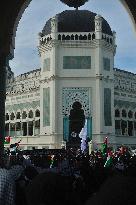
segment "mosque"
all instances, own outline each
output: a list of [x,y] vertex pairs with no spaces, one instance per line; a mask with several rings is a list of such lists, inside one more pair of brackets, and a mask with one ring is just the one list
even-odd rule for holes
[[43,29],[39,34],[39,43],[38,48],[40,60],[40,68],[20,75],[15,77],[10,67],[7,66],[6,110],[5,115],[5,132],[6,136],[11,136],[11,144],[21,140],[20,145],[21,149],[44,148],[49,149],[62,147],[73,138],[77,139],[80,132],[84,125],[85,119],[87,120],[87,134],[88,138],[93,140],[98,146],[103,143],[105,137],[108,136],[108,141],[111,146],[116,147],[122,144],[126,145],[132,148],[136,148],[136,74],[131,73],[114,67],[114,59],[116,52],[116,32],[112,30],[107,21],[101,16],[86,10],[74,10],[66,10],[49,19],[46,23]]

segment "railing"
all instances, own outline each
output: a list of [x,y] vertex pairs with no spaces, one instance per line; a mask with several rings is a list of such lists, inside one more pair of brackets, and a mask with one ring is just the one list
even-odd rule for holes
[[[79,33],[75,32],[73,32],[67,33],[69,32],[66,32],[62,33],[56,33],[57,39],[57,40],[62,41],[84,41],[82,40],[87,41],[85,40],[91,41],[95,39],[96,39],[96,35],[95,32],[80,32],[82,33],[78,32]],[[49,35],[46,35],[40,38],[40,45],[47,44],[53,39],[52,34],[47,34]],[[113,36],[112,36],[102,33],[102,39],[106,41],[108,43],[112,45],[114,42]]]

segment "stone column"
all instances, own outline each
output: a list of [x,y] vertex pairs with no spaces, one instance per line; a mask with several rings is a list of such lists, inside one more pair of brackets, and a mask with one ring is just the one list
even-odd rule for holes
[[35,120],[33,120],[33,137],[35,134]]
[[1,54],[0,57],[0,166],[2,166],[3,162],[3,158],[4,146],[5,130],[5,107],[6,91],[6,69],[7,59],[5,55]]
[[22,126],[22,121],[20,121],[21,126],[20,129],[20,135],[22,136],[23,135]]
[[9,137],[10,135],[10,121],[9,123]]
[[122,129],[121,124],[122,120],[120,120],[120,134],[119,132],[120,136],[122,133]]
[[15,121],[15,126],[14,137],[17,137],[16,127],[16,123]]
[[29,121],[27,121],[27,137],[29,134]]

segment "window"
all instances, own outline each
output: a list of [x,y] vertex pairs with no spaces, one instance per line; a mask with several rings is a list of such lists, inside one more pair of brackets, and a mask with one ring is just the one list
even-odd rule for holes
[[122,113],[122,117],[127,117],[126,109],[125,111],[123,108]]
[[115,129],[120,129],[121,127],[121,123],[120,122],[122,121],[118,120],[115,120]]
[[36,121],[35,122],[35,128],[38,128],[39,130],[40,126],[40,119]]
[[133,122],[132,121],[128,121],[128,134],[129,136],[133,136]]
[[29,118],[33,118],[33,112],[34,111],[30,110],[28,116]]
[[104,116],[105,126],[112,126],[111,110],[111,89],[107,88],[104,88]]
[[15,131],[15,124],[10,124],[10,129],[11,131]]
[[6,124],[5,125],[5,131],[9,131],[9,123],[8,123]]
[[127,121],[122,120],[121,123],[122,135],[127,135],[128,130],[127,129]]
[[16,131],[20,131],[21,129],[21,123],[20,122],[16,122]]
[[26,119],[27,116],[26,111],[23,111],[22,115],[22,119]]
[[44,58],[43,67],[43,72],[48,71],[50,71],[50,58],[46,58],[45,60]]
[[21,115],[20,116],[20,112],[17,112],[16,117],[16,119],[20,119]]
[[36,110],[35,115],[35,117],[40,117],[40,111],[38,110]]
[[133,112],[131,111],[128,112],[128,117],[131,118],[133,117]]
[[15,116],[14,113],[11,113],[10,118],[12,120],[14,120]]
[[120,112],[117,108],[115,111],[115,117],[120,117]]
[[91,56],[63,56],[63,69],[91,69]]
[[6,121],[9,120],[9,114],[7,112],[5,117]]
[[108,58],[103,58],[103,64],[104,70],[109,71],[110,71],[110,59]]
[[28,122],[28,135],[31,136],[33,135],[33,121],[29,121],[31,122]]

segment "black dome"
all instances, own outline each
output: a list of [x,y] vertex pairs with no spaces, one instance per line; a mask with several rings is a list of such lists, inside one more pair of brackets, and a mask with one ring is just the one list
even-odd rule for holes
[[[91,32],[95,31],[95,23],[94,21],[97,14],[86,10],[66,10],[59,14],[58,15],[58,32]],[[112,32],[110,27],[106,20],[103,17],[102,26],[102,32],[109,35],[112,35]],[[45,35],[50,34],[51,32],[51,19],[49,19],[46,23],[42,31],[42,34]]]

